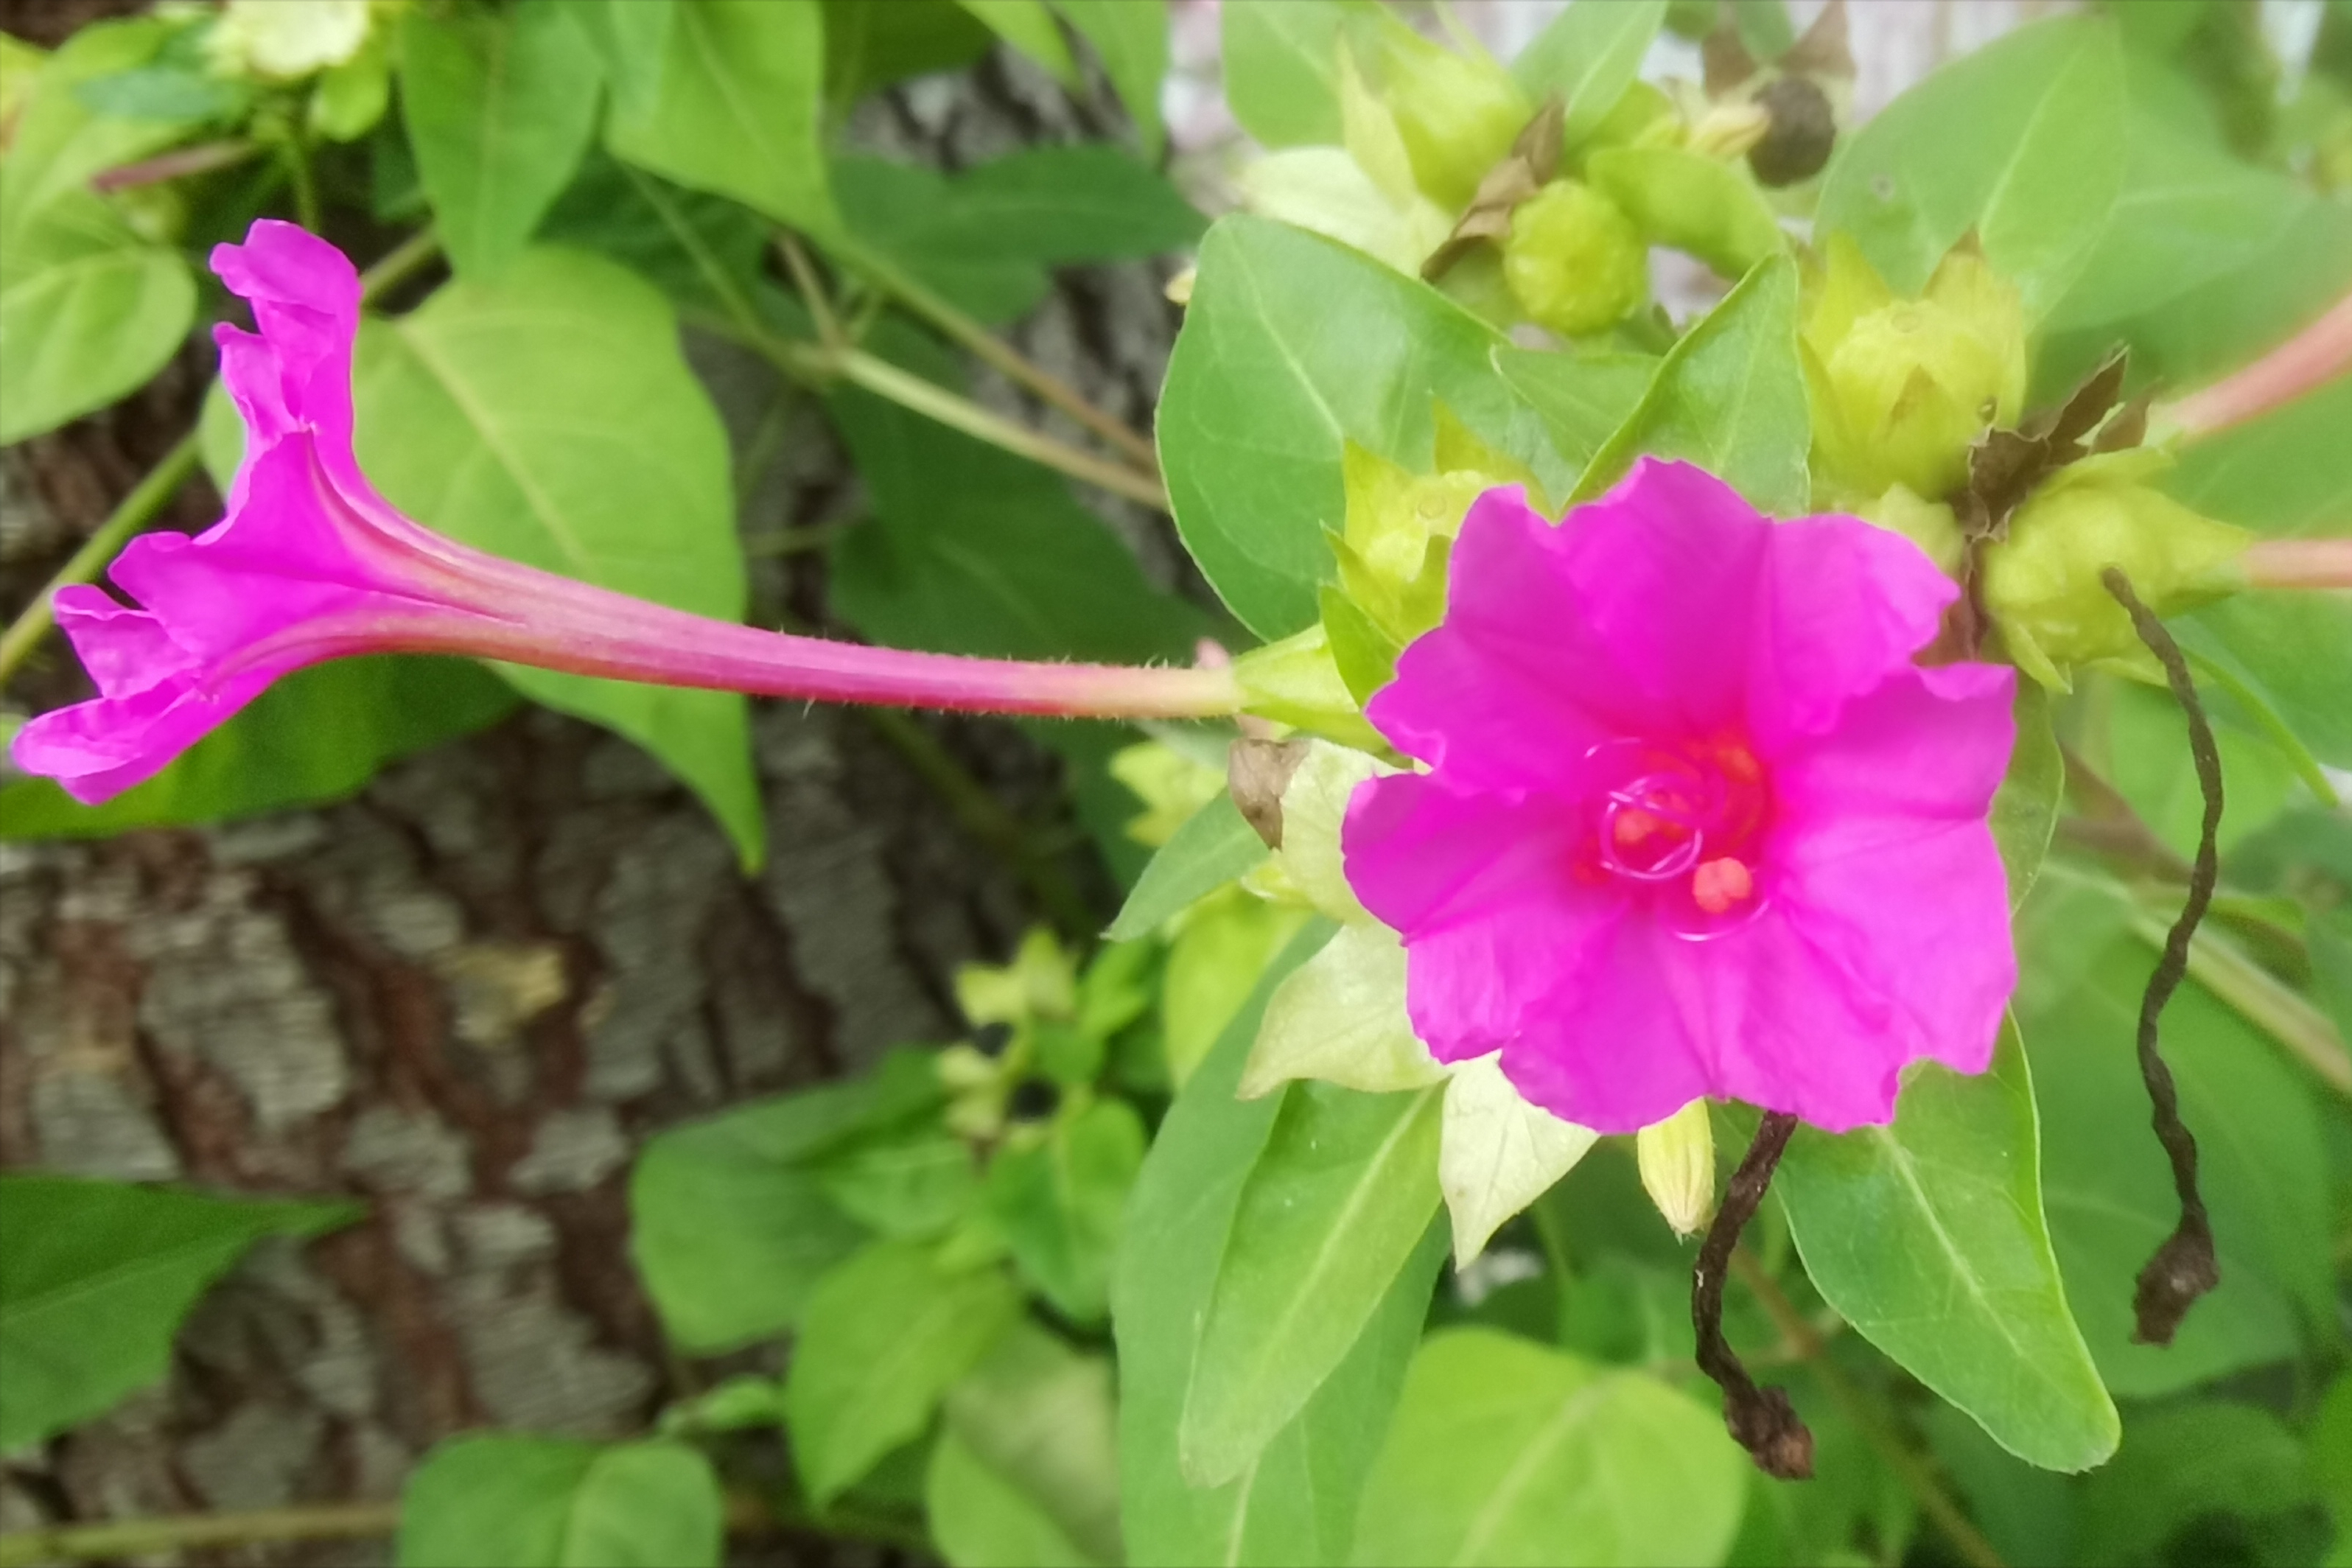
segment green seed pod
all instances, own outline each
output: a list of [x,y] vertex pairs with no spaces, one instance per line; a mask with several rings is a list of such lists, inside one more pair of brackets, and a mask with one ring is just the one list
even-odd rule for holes
[[2147,662],[2126,613],[2102,584],[2101,574],[2109,565],[2123,569],[2140,598],[2161,615],[2192,606],[2228,591],[2221,571],[2252,542],[2247,531],[2203,518],[2144,482],[2165,460],[2158,452],[2137,450],[2086,458],[2050,479],[2010,520],[2006,539],[1984,551],[1982,596],[2009,652],[2022,669],[2047,687],[2067,689],[2069,666],[2107,658],[2141,666]]
[[1584,184],[1566,180],[1553,182],[1517,209],[1504,250],[1504,277],[1512,295],[1531,321],[1564,336],[1581,336],[1607,329],[1636,310],[1647,295],[1647,252],[1637,228],[1614,203]]
[[1842,494],[1875,498],[1898,482],[1923,499],[1944,500],[1967,479],[1969,446],[1990,426],[2014,423],[2023,399],[2028,366],[2024,316],[2017,293],[1971,249],[1948,255],[1918,300],[1896,300],[1845,235],[1829,240],[1824,268],[1813,278],[1802,338],[1814,417],[1816,476]]

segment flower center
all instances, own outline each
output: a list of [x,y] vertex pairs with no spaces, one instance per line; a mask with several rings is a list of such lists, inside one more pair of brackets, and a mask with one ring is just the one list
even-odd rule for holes
[[1735,739],[1677,745],[1623,738],[1596,745],[1584,756],[1584,795],[1592,814],[1591,862],[1593,869],[1645,894],[1676,933],[1699,941],[1738,928],[1763,908],[1756,858],[1770,805],[1763,771],[1751,750]]

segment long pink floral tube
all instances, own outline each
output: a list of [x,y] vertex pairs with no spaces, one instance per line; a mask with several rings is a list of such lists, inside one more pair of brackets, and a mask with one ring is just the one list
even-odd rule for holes
[[259,335],[218,327],[223,381],[244,418],[248,441],[221,522],[199,536],[155,533],[132,541],[109,573],[136,608],[90,586],[59,590],[54,611],[100,691],[98,699],[37,716],[14,739],[15,761],[93,805],[150,777],[287,672],[329,658],[383,650],[468,655],[599,677],[816,700],[1005,713],[1178,718],[1234,712],[1240,698],[1230,671],[1012,662],[885,649],[762,631],[683,612],[509,562],[442,537],[389,506],[360,471],[352,445],[351,359],[361,302],[357,274],[339,250],[292,225],[262,220],[241,245],[217,247],[213,265],[228,287],[252,303]]
[[2170,408],[2171,420],[2189,437],[2207,435],[2248,420],[2297,397],[2352,370],[2352,296],[2347,296],[2310,326],[2246,369],[2180,400]]
[[2312,590],[2352,590],[2352,538],[2265,540],[2251,545],[2239,558],[2238,568],[2248,586],[2259,588]]

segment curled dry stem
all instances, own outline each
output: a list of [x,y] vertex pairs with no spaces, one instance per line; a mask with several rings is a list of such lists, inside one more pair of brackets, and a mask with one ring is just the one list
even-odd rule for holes
[[2216,742],[2182,652],[2158,618],[2138,597],[2123,571],[2111,566],[2102,574],[2102,583],[2129,615],[2140,639],[2165,668],[2168,683],[2188,721],[2191,754],[2204,802],[2200,837],[2183,909],[2171,927],[2145,992],[2137,1022],[2137,1047],[2140,1069],[2151,1102],[2153,1129],[2168,1159],[2180,1207],[2179,1224],[2137,1277],[2135,1342],[2168,1346],[2190,1305],[2219,1284],[2220,1275],[2209,1216],[2198,1185],[2198,1144],[2180,1117],[2175,1082],[2159,1049],[2160,1014],[2187,973],[2191,941],[2210,903],[2218,876],[2217,835],[2223,806],[2223,784]]
[[1692,1307],[1697,1366],[1723,1390],[1726,1426],[1765,1473],[1784,1479],[1807,1479],[1812,1475],[1814,1440],[1781,1387],[1759,1388],[1726,1339],[1722,1330],[1723,1290],[1739,1236],[1760,1205],[1798,1121],[1784,1112],[1766,1112],[1750,1146],[1729,1182],[1722,1204],[1706,1235],[1694,1268]]

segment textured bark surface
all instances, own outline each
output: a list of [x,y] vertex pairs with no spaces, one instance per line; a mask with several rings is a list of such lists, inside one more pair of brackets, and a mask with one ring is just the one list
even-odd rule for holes
[[[667,1354],[626,1256],[625,1173],[650,1131],[733,1101],[861,1067],[898,1042],[951,1037],[953,966],[1004,957],[1034,914],[1009,869],[961,835],[935,795],[857,713],[762,704],[753,722],[772,851],[763,873],[745,880],[717,826],[654,762],[603,731],[538,710],[387,770],[355,801],[209,830],[141,833],[98,844],[0,847],[0,1164],[259,1193],[364,1198],[365,1222],[312,1246],[264,1245],[205,1300],[186,1328],[170,1381],[69,1436],[0,1458],[0,1526],[395,1496],[408,1467],[437,1438],[476,1425],[603,1436],[639,1431],[660,1403],[698,1381]],[[205,366],[194,360],[152,396],[7,453],[0,500],[0,599],[20,605],[188,419]],[[1160,379],[1173,323],[1149,268],[1075,274],[1016,337],[1036,359],[1141,426]],[[1059,89],[1001,55],[971,72],[919,82],[861,112],[856,134],[880,150],[955,165],[1086,128]],[[747,531],[856,517],[859,493],[816,409],[802,404],[772,465],[745,488]],[[1055,763],[1003,724],[923,720],[927,728],[1024,822],[1053,822],[1062,811]],[[743,450],[775,394],[761,370],[696,347]],[[755,563],[755,601],[823,618],[822,570],[808,560]],[[353,1542],[213,1553],[207,1560],[335,1563],[386,1561],[387,1543]],[[1163,582],[1179,574],[1164,521],[1103,506]],[[77,675],[58,647],[11,692],[18,710],[65,697]],[[872,1552],[799,1542],[787,1561],[871,1561]],[[202,527],[214,500],[195,486],[172,523]],[[1037,418],[1006,386],[981,384],[984,398]]]

